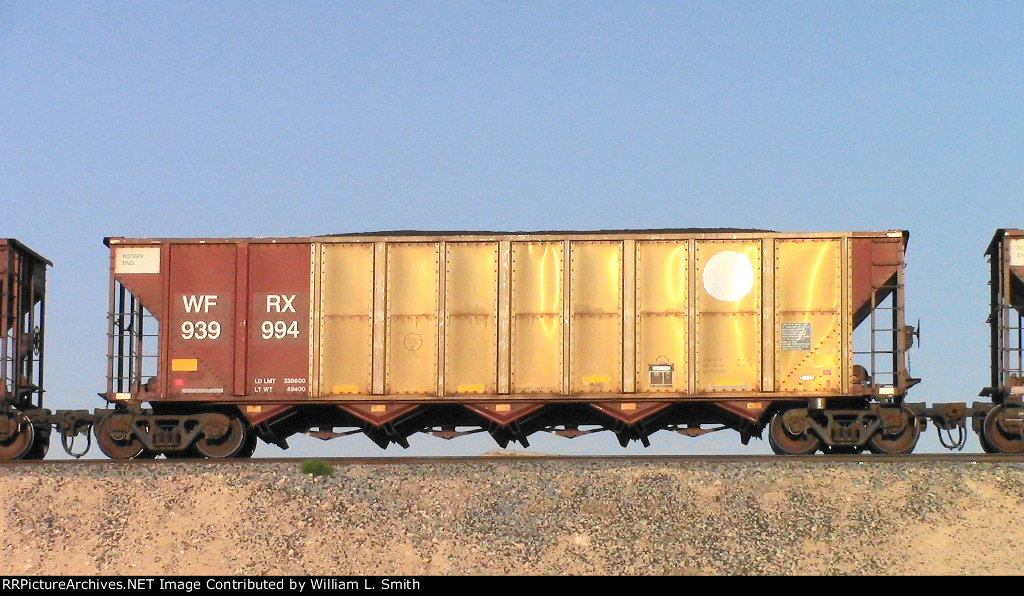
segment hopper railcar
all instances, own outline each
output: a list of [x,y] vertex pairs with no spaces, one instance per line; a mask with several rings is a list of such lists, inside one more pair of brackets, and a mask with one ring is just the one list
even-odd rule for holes
[[915,329],[905,324],[903,300],[906,231],[858,233],[782,233],[751,230],[652,230],[581,232],[398,232],[301,238],[161,239],[109,238],[111,278],[107,401],[112,407],[95,415],[95,435],[102,451],[114,459],[157,456],[243,457],[251,454],[257,438],[284,447],[295,432],[326,438],[362,433],[381,447],[407,444],[412,433],[428,433],[445,438],[486,431],[501,447],[544,431],[567,437],[608,430],[624,445],[663,430],[694,436],[722,429],[737,430],[743,443],[765,431],[775,452],[911,452],[928,418],[949,422],[940,411],[906,403],[907,391],[918,382],[906,368]]

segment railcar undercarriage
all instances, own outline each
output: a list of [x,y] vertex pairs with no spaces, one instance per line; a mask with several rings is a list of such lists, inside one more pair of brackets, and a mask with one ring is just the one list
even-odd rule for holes
[[[822,408],[819,399],[809,402],[776,402],[756,423],[709,403],[675,403],[642,420],[628,425],[585,403],[548,404],[509,424],[497,424],[460,404],[435,404],[419,406],[384,424],[373,424],[333,405],[295,406],[270,419],[252,425],[237,407],[185,404],[133,411],[126,407],[64,416],[64,422],[56,426],[65,438],[92,432],[102,452],[113,459],[174,458],[244,458],[252,456],[259,439],[286,449],[290,438],[299,433],[326,440],[362,433],[382,449],[394,444],[408,449],[410,436],[421,433],[447,439],[487,432],[502,449],[513,443],[529,446],[529,436],[542,431],[570,439],[599,432],[611,432],[623,447],[634,441],[650,447],[652,435],[663,430],[693,437],[728,429],[738,432],[744,445],[753,437],[766,438],[774,453],[785,455],[876,453],[893,455],[911,453],[930,419],[940,433],[960,432],[957,437],[942,441],[950,449],[963,448],[966,417],[975,416],[975,427],[982,427],[992,452],[1024,452],[1024,409],[1018,405],[1007,407],[978,404],[968,409],[962,404],[863,404],[855,408],[845,399],[842,408]],[[75,454],[65,439],[65,449]]]

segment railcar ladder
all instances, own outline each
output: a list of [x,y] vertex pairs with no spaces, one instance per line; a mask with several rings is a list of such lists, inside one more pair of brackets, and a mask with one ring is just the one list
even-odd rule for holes
[[902,317],[902,306],[899,302],[899,275],[894,275],[890,280],[879,286],[872,284],[871,305],[867,345],[854,350],[855,363],[860,358],[861,363],[866,361],[868,373],[872,384],[878,387],[887,387],[898,388],[900,384],[901,362],[900,338]]
[[142,306],[141,302],[124,287],[119,282],[115,282],[115,289],[111,297],[111,308],[108,317],[108,390],[112,396],[119,394],[133,394],[141,389],[146,382],[157,374],[158,322],[155,316]]
[[1020,290],[1020,281],[1013,272],[1002,266],[1002,260],[989,255],[992,276],[989,282],[991,295],[991,311],[987,322],[990,326],[992,360],[991,381],[992,387],[997,391],[1008,385],[1020,383],[1011,383],[1011,377],[1024,377],[1024,316],[1021,311],[1024,307],[1017,295]]

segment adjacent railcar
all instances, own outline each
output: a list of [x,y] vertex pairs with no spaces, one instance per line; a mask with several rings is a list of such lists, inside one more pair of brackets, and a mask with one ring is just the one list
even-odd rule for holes
[[903,405],[908,389],[916,383],[905,366],[914,330],[904,324],[903,277],[907,232],[781,233],[750,230],[657,230],[631,231],[506,233],[380,233],[301,238],[188,239],[106,239],[112,255],[107,399],[114,407],[96,420],[95,433],[101,450],[114,459],[168,455],[250,456],[257,437],[286,448],[289,435],[305,432],[324,439],[361,432],[381,447],[407,444],[417,431],[449,438],[486,431],[503,447],[541,430],[568,437],[608,430],[624,445],[664,429],[692,436],[730,427],[746,442],[766,429],[775,452],[851,451],[910,452],[925,422],[921,414]]
[[990,386],[984,388],[979,395],[991,398],[991,403],[974,403],[973,429],[977,432],[983,450],[990,453],[1024,453],[1024,338],[1024,235],[1024,230],[1012,229],[1000,229],[995,234],[986,251],[990,266],[990,300],[991,310],[987,321],[990,328]]
[[41,459],[47,453],[51,428],[47,413],[43,408],[43,364],[44,310],[47,267],[53,266],[49,261],[14,239],[0,239],[0,330],[3,334],[0,338],[0,453],[0,459]]

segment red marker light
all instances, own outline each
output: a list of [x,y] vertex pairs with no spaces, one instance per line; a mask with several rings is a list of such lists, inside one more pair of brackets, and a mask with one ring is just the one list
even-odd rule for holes
[[179,378],[174,380],[174,386],[179,387],[183,387],[185,384],[185,380],[181,378]]

